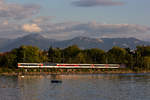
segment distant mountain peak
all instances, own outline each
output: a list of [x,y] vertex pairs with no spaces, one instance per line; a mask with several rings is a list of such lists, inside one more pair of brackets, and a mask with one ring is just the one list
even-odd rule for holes
[[99,42],[105,42],[101,39],[95,39]]
[[81,36],[80,37],[76,37],[71,40],[75,40],[86,41],[88,41],[91,42],[89,41],[94,42],[103,42],[103,40],[96,38],[94,38]]
[[80,36],[72,38],[75,39],[84,40],[91,39],[90,37]]
[[58,41],[53,39],[50,39],[46,38],[40,34],[30,34],[16,39],[14,39],[10,41],[1,39],[0,44],[0,51],[8,51],[18,47],[22,45],[31,45],[36,46],[42,49],[48,49],[50,46],[60,48],[65,48],[72,45],[78,45],[78,47],[83,49],[98,48],[105,50],[109,50],[110,49],[114,46],[119,46],[117,47],[125,48],[129,47],[130,49],[134,49],[137,47],[135,46],[144,45],[150,45],[150,42],[143,41],[132,37],[130,38],[95,38],[80,36],[67,40]]
[[46,37],[44,37],[40,34],[28,34],[30,35],[26,35],[21,38],[27,38],[32,39],[30,38],[37,39],[42,39]]

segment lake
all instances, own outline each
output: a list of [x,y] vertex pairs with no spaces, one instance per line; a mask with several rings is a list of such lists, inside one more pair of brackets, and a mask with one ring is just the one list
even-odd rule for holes
[[[150,100],[150,74],[96,74],[92,75],[25,75],[24,77],[18,76],[0,76],[0,100]],[[53,79],[62,81],[62,83],[51,83],[51,80],[55,80]]]

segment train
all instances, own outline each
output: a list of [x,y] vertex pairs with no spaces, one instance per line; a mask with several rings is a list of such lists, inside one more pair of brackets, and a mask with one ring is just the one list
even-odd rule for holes
[[102,68],[102,69],[105,68],[105,69],[108,68],[113,69],[122,68],[122,65],[120,64],[72,64],[58,63],[18,63],[18,68],[63,68],[61,69],[65,68],[69,68],[67,69],[72,68],[82,68],[80,69],[85,68],[90,68],[88,69],[93,68],[99,68],[97,69]]

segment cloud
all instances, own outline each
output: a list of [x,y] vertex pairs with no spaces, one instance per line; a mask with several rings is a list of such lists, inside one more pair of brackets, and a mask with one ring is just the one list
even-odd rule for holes
[[31,23],[35,23],[39,24],[51,22],[49,21],[55,17],[53,16],[39,16],[35,18],[30,21]]
[[14,19],[16,20],[28,18],[32,16],[33,15],[37,14],[39,12],[40,8],[40,7],[39,5],[31,4],[22,4],[12,3],[8,3],[3,0],[0,0],[0,18]]
[[[39,11],[41,7],[39,5],[33,4],[25,4],[9,3],[4,0],[0,0],[0,36],[3,37],[16,37],[28,34],[35,32],[43,34],[50,37],[51,38],[62,39],[66,39],[78,36],[83,36],[100,38],[101,36],[112,37],[121,37],[119,36],[126,37],[130,37],[130,36],[138,38],[145,38],[150,37],[150,28],[149,26],[145,26],[133,24],[104,24],[93,22],[86,23],[76,22],[53,23],[51,23],[50,19],[51,21],[52,16],[38,16],[40,17],[35,16]],[[73,5],[81,7],[85,7],[102,6],[117,6],[125,4],[122,2],[111,0],[80,0],[72,2]],[[26,20],[24,21],[23,21],[19,23],[20,20]]]
[[3,38],[1,37],[8,38],[15,38],[19,36],[24,34],[24,32],[22,31],[17,23],[13,23],[6,20],[5,20],[1,22],[3,24],[0,24],[0,37]]
[[45,23],[40,22],[40,24],[36,23],[31,23],[31,22],[24,24],[22,24],[12,23],[6,20],[6,22],[4,19],[3,24],[0,24],[0,33],[1,37],[16,37],[32,33],[39,33],[44,35],[50,38],[59,39],[67,39],[79,36],[83,36],[96,38],[107,37],[135,37],[140,39],[144,39],[150,36],[149,31],[150,33],[150,27],[148,26],[139,25],[133,24],[103,24],[95,22],[84,23],[78,22],[73,22],[55,23]]
[[24,24],[22,27],[23,30],[27,32],[41,32],[43,30],[36,24]]
[[[30,34],[32,32],[40,32],[43,30],[35,23],[36,24],[31,24],[31,22],[27,22],[30,20],[38,14],[41,8],[41,6],[36,4],[24,4],[9,2],[5,0],[0,0],[0,24],[1,22],[0,27],[0,35],[2,39],[2,37],[7,38],[15,38],[23,35]],[[24,23],[28,23],[29,24],[24,24]]]
[[92,34],[96,33],[99,34],[119,34],[134,33],[143,33],[149,31],[150,31],[150,27],[140,25],[132,24],[103,24],[94,22],[84,23],[74,23],[70,22],[72,23],[59,23],[51,25],[44,26],[47,30],[56,32],[60,33],[58,32],[65,32],[80,31],[84,31],[87,35],[87,33]]
[[73,5],[79,7],[87,7],[100,6],[117,6],[124,5],[124,2],[115,1],[111,0],[78,0],[80,1],[76,1],[72,2]]
[[66,38],[80,36],[96,37],[107,36],[111,37],[116,36],[121,36],[128,37],[132,36],[132,37],[138,34],[141,35],[146,34],[144,33],[150,32],[150,27],[146,26],[139,25],[133,24],[104,24],[93,22],[86,23],[74,22],[68,22],[64,23],[60,23],[52,24],[43,25],[39,26],[44,30],[41,32],[47,35],[52,36],[52,37],[61,35],[61,38]]
[[72,27],[72,30],[83,30],[89,33],[89,32],[92,33],[97,33],[102,34],[100,33],[109,34],[113,34],[111,33],[119,34],[134,33],[140,33],[145,32],[149,30],[149,27],[137,25],[131,24],[102,24],[96,23],[90,22],[92,23],[82,24],[77,25],[74,27]]
[[8,25],[9,24],[7,20],[5,20],[1,23],[4,25]]

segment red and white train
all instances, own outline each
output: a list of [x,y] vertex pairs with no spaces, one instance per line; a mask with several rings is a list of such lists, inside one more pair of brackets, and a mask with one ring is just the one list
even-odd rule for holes
[[57,63],[45,64],[47,63],[18,63],[18,68],[112,68],[113,69],[122,68],[122,65],[118,64],[71,64]]

